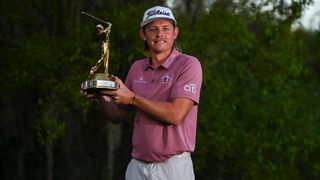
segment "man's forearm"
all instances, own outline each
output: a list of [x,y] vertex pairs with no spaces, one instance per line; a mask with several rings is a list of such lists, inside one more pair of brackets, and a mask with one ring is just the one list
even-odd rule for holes
[[124,109],[125,108],[120,108],[112,99],[107,96],[98,96],[98,99],[102,107],[104,113],[109,120],[114,123],[118,123],[122,122],[127,119],[129,118],[129,114],[128,110]]
[[193,105],[194,104],[192,100],[185,98],[175,98],[171,101],[169,102],[153,101],[148,99],[141,96],[136,95],[132,103],[135,106],[141,110],[147,113],[151,117],[159,121],[165,122],[165,123],[177,125],[183,122],[183,121],[189,112]]

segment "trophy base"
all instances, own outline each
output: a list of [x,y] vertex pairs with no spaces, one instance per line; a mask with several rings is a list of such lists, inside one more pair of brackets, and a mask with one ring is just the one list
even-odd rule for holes
[[88,93],[96,93],[102,90],[115,90],[117,89],[117,85],[116,85],[115,81],[109,80],[87,80],[83,83],[84,85],[83,90]]

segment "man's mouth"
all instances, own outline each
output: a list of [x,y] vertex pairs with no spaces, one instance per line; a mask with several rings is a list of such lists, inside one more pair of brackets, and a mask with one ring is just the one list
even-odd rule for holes
[[152,44],[161,44],[166,42],[167,41],[163,40],[159,39],[161,40],[156,40],[152,41]]

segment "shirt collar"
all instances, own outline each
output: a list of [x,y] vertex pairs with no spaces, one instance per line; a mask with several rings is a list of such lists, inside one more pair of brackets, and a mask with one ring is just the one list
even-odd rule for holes
[[[175,49],[173,49],[166,61],[161,65],[163,68],[168,70],[171,67],[177,56],[181,54],[180,52]],[[153,64],[152,66],[151,59],[149,58],[147,58],[146,71],[149,68],[154,69]]]

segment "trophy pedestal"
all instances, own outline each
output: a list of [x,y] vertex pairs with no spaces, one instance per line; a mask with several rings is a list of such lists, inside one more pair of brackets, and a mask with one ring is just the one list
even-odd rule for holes
[[94,93],[98,92],[102,90],[116,90],[117,88],[117,86],[114,80],[113,76],[111,76],[107,74],[101,73],[96,73],[92,79],[90,79],[86,80],[83,84],[84,84],[83,90],[88,93]]

